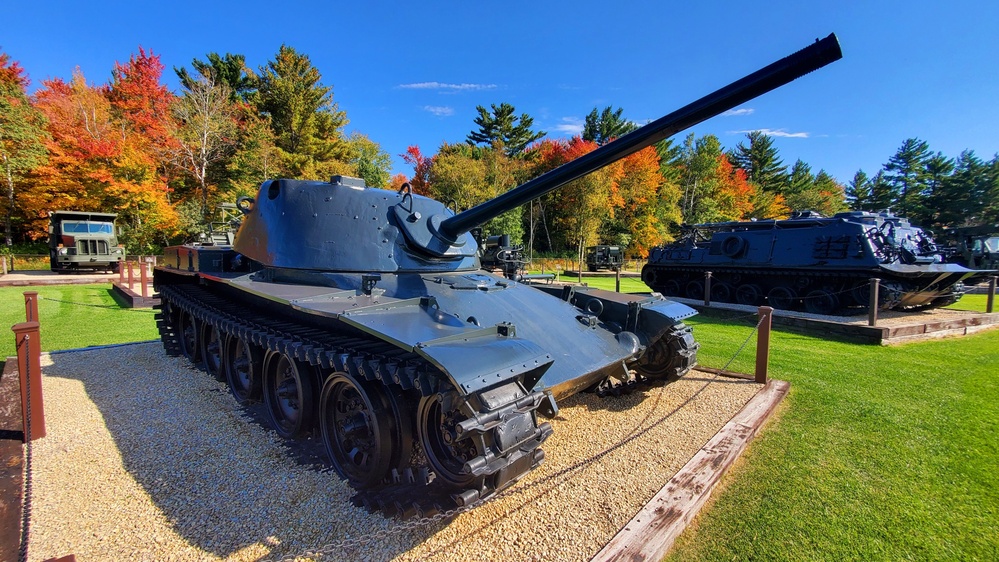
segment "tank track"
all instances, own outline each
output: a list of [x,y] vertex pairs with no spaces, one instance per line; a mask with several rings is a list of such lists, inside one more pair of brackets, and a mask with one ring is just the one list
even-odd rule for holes
[[618,380],[612,377],[607,377],[588,389],[601,397],[625,395],[642,388],[678,379],[697,365],[696,357],[699,345],[693,337],[692,328],[679,321],[650,346],[650,350],[633,366],[634,376],[625,380]]
[[[232,302],[193,283],[159,286],[161,304],[157,306],[156,321],[167,355],[181,356],[180,330],[173,320],[179,311],[187,312],[199,321],[209,323],[223,333],[233,335],[269,351],[280,352],[310,365],[324,369],[324,373],[343,371],[360,380],[375,381],[421,397],[437,395],[441,390],[443,375],[419,356],[382,341],[344,335],[291,322]],[[441,483],[430,466],[393,466],[389,477],[370,489],[357,490],[351,502],[370,511],[397,518],[423,517],[484,501],[511,486],[543,461],[544,453],[538,446],[553,433],[550,423],[537,423],[534,437],[499,455],[479,456],[468,464],[488,467],[478,470],[487,474],[504,473],[499,485],[456,489]],[[495,423],[489,424],[490,415],[529,412],[536,420],[536,411],[545,395],[537,390],[516,401],[479,414],[463,423],[466,434],[482,434],[490,445],[502,441]],[[423,451],[416,451],[407,463],[420,456]]]

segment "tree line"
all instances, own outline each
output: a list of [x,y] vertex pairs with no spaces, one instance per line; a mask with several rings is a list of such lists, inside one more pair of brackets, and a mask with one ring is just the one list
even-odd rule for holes
[[[464,140],[442,143],[431,156],[413,144],[402,157],[414,170],[391,178],[391,156],[363,133],[344,134],[348,114],[333,101],[333,93],[307,55],[283,45],[272,59],[253,69],[242,55],[210,53],[186,67],[175,68],[182,90],[173,94],[162,82],[163,66],[158,56],[141,48],[125,63],[116,63],[106,84],[92,84],[77,69],[70,80],[50,79],[29,97],[27,74],[8,54],[0,53],[0,146],[6,194],[3,204],[6,245],[45,237],[48,211],[59,209],[117,212],[129,252],[153,252],[203,231],[218,203],[253,194],[267,178],[327,179],[335,173],[363,178],[369,186],[396,189],[408,182],[415,192],[448,202],[459,210],[475,206],[639,127],[623,117],[623,108],[595,108],[587,115],[581,136],[554,139],[534,127],[534,118],[505,103],[477,107],[472,130]],[[927,227],[956,226],[997,220],[999,169],[996,157],[986,163],[968,150],[953,160],[930,152],[925,142],[910,138],[873,178],[859,171],[847,186],[800,160],[786,166],[770,136],[752,131],[735,148],[725,149],[715,135],[662,141],[485,224],[484,234],[506,234],[535,251],[567,255],[595,243],[619,244],[633,257],[645,257],[651,247],[673,240],[681,224],[788,217],[792,210],[813,210],[828,215],[847,209],[893,211]]]

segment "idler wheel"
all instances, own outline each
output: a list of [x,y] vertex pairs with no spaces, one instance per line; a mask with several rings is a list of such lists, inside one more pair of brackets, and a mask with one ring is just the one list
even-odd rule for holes
[[763,296],[762,290],[759,285],[753,284],[745,284],[738,286],[735,292],[735,300],[738,304],[754,306],[758,306],[762,302]]
[[711,291],[711,300],[715,301],[728,303],[733,301],[734,288],[730,283],[724,282],[716,282],[712,284]]
[[485,447],[481,435],[461,435],[458,424],[468,418],[471,411],[467,402],[453,391],[425,396],[420,402],[417,418],[417,425],[421,444],[429,462],[436,473],[442,480],[455,487],[471,487],[476,477],[465,470],[465,463],[483,454]]
[[354,486],[360,488],[368,488],[376,485],[386,478],[391,468],[399,465],[401,460],[408,461],[408,455],[403,455],[403,441],[411,442],[411,435],[402,435],[400,429],[402,420],[398,419],[386,391],[381,385],[368,381],[359,381],[345,373],[335,373],[326,380],[321,395],[319,425],[326,450],[337,472]]
[[797,292],[790,287],[783,285],[774,286],[768,293],[767,298],[769,305],[776,309],[786,310],[790,310],[794,308],[798,300]]
[[245,340],[234,335],[230,335],[227,339],[225,350],[225,360],[223,365],[230,391],[239,403],[244,403],[259,400],[261,395],[261,375],[263,364],[263,352],[260,348]]
[[682,376],[696,364],[696,352],[698,345],[695,341],[689,327],[682,323],[677,323],[658,339],[651,344],[639,361],[633,367],[641,374],[651,378],[657,378],[678,377]]
[[266,410],[274,428],[279,435],[285,438],[296,438],[308,432],[312,426],[315,403],[315,378],[310,367],[295,360],[280,352],[273,352],[265,359],[263,383],[263,393]]
[[817,289],[809,292],[804,298],[805,308],[807,312],[821,315],[830,315],[839,310],[840,306],[839,300],[836,294],[826,289]]
[[200,340],[201,347],[200,352],[203,359],[206,372],[221,382],[226,380],[224,370],[223,348],[221,335],[216,327],[209,323],[203,323],[202,326]]
[[180,342],[182,355],[197,366],[201,361],[201,357],[199,335],[199,323],[196,318],[188,312],[184,311],[180,313]]

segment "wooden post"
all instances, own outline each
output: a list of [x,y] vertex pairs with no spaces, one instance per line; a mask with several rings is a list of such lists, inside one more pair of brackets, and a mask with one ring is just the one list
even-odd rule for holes
[[41,382],[39,323],[34,321],[15,324],[11,329],[15,333],[15,337],[21,393],[21,403],[24,432],[24,442],[44,437],[46,433],[45,426]]
[[27,291],[23,293],[25,301],[26,322],[39,322],[37,298],[38,293],[34,291]]
[[118,261],[119,284],[120,286],[124,285],[125,277],[125,263]]
[[144,299],[148,296],[148,292],[147,285],[148,280],[147,263],[143,261],[139,263],[141,295]]
[[2,274],[5,275],[8,273],[7,257],[5,256],[0,256],[0,261],[2,261]]
[[133,271],[133,262],[127,262],[127,281],[129,290],[133,290],[133,282],[134,278]]
[[869,302],[869,316],[868,323],[870,327],[875,327],[877,323],[879,296],[879,284],[880,280],[877,278],[871,278],[869,282],[869,291],[870,295]]
[[711,288],[712,272],[708,271],[705,272],[704,293],[704,306],[710,306],[710,296]]
[[993,311],[994,298],[996,290],[997,276],[992,276],[989,280],[989,284],[987,300],[986,311],[988,313],[992,313]]
[[615,291],[620,294],[620,271],[621,267],[619,267],[615,269]]
[[758,314],[760,318],[760,324],[758,329],[755,377],[755,382],[760,383],[766,383],[768,379],[768,364],[773,307],[765,306],[758,307]]

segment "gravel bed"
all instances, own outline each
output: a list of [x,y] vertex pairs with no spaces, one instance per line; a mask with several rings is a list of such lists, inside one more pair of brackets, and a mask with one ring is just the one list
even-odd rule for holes
[[[545,444],[546,462],[503,496],[445,522],[411,525],[373,515],[350,505],[351,489],[334,474],[298,461],[273,432],[252,421],[227,393],[227,388],[179,358],[166,357],[157,342],[112,348],[43,355],[47,436],[35,442],[30,560],[42,560],[74,553],[79,560],[252,560],[292,557],[331,544],[325,559],[360,560],[586,560],[599,550],[733,414],[757,392],[762,385],[693,372],[682,380],[623,397],[603,399],[585,393],[564,401],[551,438]],[[361,544],[343,545],[344,539],[360,539]]]

